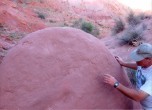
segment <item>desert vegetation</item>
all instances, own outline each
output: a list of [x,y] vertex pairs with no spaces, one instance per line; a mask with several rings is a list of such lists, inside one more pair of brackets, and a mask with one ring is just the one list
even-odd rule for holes
[[98,36],[100,33],[100,31],[98,27],[92,23],[88,21],[87,21],[84,19],[81,18],[77,20],[73,23],[72,27],[80,29],[95,36],[95,37],[99,37]]
[[115,20],[115,24],[113,28],[112,29],[112,35],[115,35],[121,32],[125,29],[125,24],[120,17],[119,19],[117,19]]
[[133,27],[129,27],[127,30],[126,29],[120,39],[121,40],[121,44],[126,44],[134,46],[136,46],[138,42],[141,42],[139,41],[144,40],[143,33],[144,29],[141,28],[139,29]]
[[142,20],[146,19],[150,19],[151,18],[150,15],[147,15],[143,13],[136,14],[132,11],[130,11],[130,12],[126,18],[126,22],[121,20],[119,17],[116,21],[115,19],[115,24],[112,29],[112,34],[115,35],[120,34],[118,33],[122,32],[119,36],[121,46],[122,45],[126,45],[137,46],[145,39],[143,35],[143,34],[147,29],[147,25],[143,23],[145,22]]

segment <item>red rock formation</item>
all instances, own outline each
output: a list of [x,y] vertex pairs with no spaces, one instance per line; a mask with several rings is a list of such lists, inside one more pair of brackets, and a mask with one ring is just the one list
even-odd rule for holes
[[46,27],[42,21],[37,17],[34,17],[37,15],[33,13],[31,9],[25,9],[20,6],[15,2],[14,2],[7,0],[2,0],[4,1],[0,1],[0,14],[1,16],[0,23],[2,23],[9,27],[9,28],[13,30],[14,29],[19,30],[25,32],[32,32],[37,30],[42,29]]
[[19,44],[10,50],[4,59],[4,60],[0,66],[0,110],[38,110],[61,109],[125,109],[132,109],[132,101],[127,98],[118,91],[112,87],[103,83],[102,80],[102,75],[106,73],[110,74],[117,78],[123,85],[129,86],[128,80],[122,70],[122,69],[114,58],[101,42],[97,39],[91,35],[77,29],[67,28],[48,28],[30,34],[18,43]]

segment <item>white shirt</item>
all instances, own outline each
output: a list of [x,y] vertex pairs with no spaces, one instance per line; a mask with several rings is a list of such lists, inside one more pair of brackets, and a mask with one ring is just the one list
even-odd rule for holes
[[145,84],[144,84],[140,87],[140,91],[141,90],[149,94],[149,96],[142,101],[140,102],[144,110],[152,110],[152,66],[149,67],[144,69],[144,67],[142,70],[142,74],[145,76],[146,80]]

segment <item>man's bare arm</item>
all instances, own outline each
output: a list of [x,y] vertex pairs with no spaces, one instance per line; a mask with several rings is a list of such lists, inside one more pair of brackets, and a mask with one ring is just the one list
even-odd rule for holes
[[119,86],[117,88],[119,91],[128,97],[136,101],[140,101],[144,99],[149,95],[143,91],[139,90],[139,91],[132,89],[126,87],[121,84],[119,84]]
[[117,56],[115,57],[119,64],[122,66],[133,69],[137,69],[137,64],[135,63],[131,63],[125,62],[119,57]]
[[137,68],[137,64],[135,63],[131,63],[123,62],[122,66],[136,70]]
[[[117,87],[118,90],[125,95],[130,98],[136,101],[140,101],[146,98],[148,95],[146,92],[139,90],[139,91],[125,87],[125,86],[119,83],[119,85]],[[115,82],[117,82],[117,80],[112,76],[108,74],[104,74],[104,82],[112,86],[114,86]]]

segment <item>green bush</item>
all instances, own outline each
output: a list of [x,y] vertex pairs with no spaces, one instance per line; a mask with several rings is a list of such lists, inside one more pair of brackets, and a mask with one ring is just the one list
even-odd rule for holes
[[134,26],[140,23],[141,21],[140,22],[140,17],[135,15],[134,12],[130,12],[127,18],[127,20],[128,24]]
[[83,22],[81,26],[81,29],[86,32],[88,33],[92,33],[94,26],[93,27],[92,23],[88,22]]
[[123,23],[123,22],[120,18],[117,20],[115,20],[115,24],[113,28],[112,29],[112,34],[115,35],[118,33],[119,33],[125,29],[125,23]]
[[77,20],[73,23],[72,27],[80,29],[95,36],[97,37],[100,33],[100,32],[99,28],[95,26],[95,25],[90,22],[85,21],[85,20],[81,18]]

